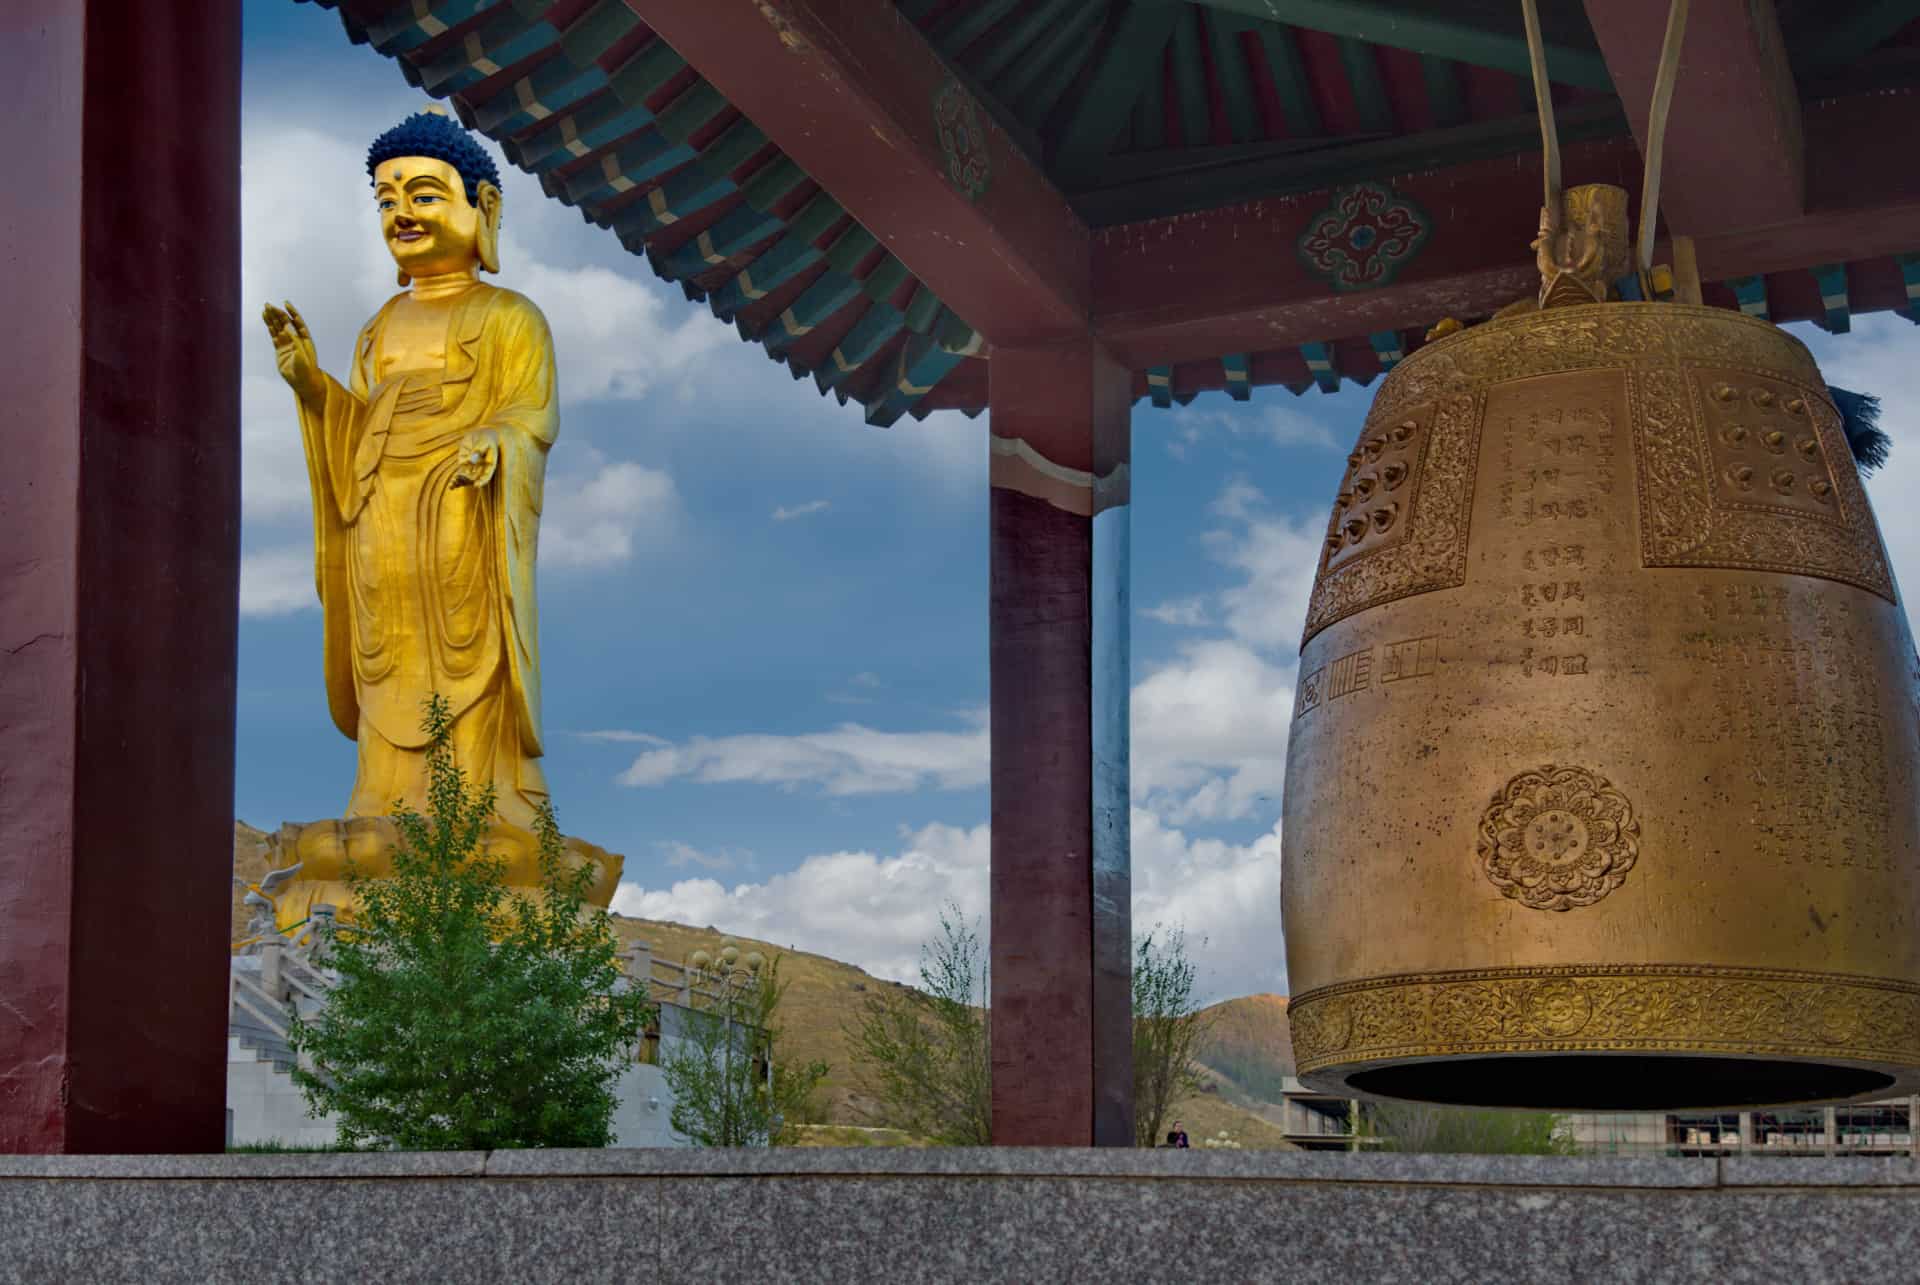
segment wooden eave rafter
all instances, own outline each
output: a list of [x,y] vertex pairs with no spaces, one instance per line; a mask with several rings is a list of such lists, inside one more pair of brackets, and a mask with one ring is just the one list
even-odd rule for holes
[[[1408,3],[1404,0],[1198,0],[1209,7],[1390,48],[1497,69],[1524,76],[1530,71],[1528,50],[1518,5],[1507,0],[1446,0],[1442,3]],[[1554,82],[1599,90],[1612,89],[1609,73],[1577,4],[1562,2],[1541,5],[1549,72]]]
[[[1722,230],[1761,227],[1793,220],[1805,211],[1805,154],[1800,101],[1772,0],[1691,0],[1678,76],[1665,129],[1660,201],[1665,223],[1681,234],[1699,236]],[[1587,0],[1587,10],[1643,153],[1646,147],[1660,41],[1651,36],[1663,29],[1671,0]]]
[[[1530,117],[1523,136],[1498,120],[1326,149],[1324,139],[1168,149],[1178,177],[1134,176],[1089,195],[1111,197],[1138,182],[1173,190],[1194,212],[1091,230],[1030,157],[1031,140],[988,128],[990,172],[984,191],[962,192],[948,171],[932,107],[951,72],[909,16],[880,0],[318,0],[343,9],[350,29],[398,59],[413,84],[445,96],[558,198],[598,223],[820,390],[864,405],[871,423],[948,407],[975,413],[986,403],[985,341],[1022,346],[1082,340],[1090,330],[1134,370],[1136,392],[1166,406],[1214,388],[1243,399],[1252,386],[1279,383],[1297,392],[1369,379],[1418,347],[1426,327],[1442,316],[1479,317],[1533,289],[1529,241],[1540,188]],[[1920,91],[1901,87],[1805,104],[1806,213],[1744,232],[1718,228],[1697,238],[1708,301],[1785,320],[1893,308],[1920,319],[1920,263],[1890,257],[1920,248],[1920,184],[1911,168],[1883,164],[1882,140],[1920,134]],[[1330,203],[1329,188],[1360,180],[1386,185],[1432,215],[1432,237],[1387,285],[1341,294],[1302,265],[1295,248],[1308,220]],[[1566,103],[1568,181],[1607,181],[1638,190],[1640,157],[1609,99]],[[1229,202],[1203,189],[1220,174],[1261,166],[1267,199]],[[639,14],[705,52],[693,66]],[[1090,54],[1078,74],[1098,81],[1106,65]],[[1416,68],[1448,70],[1458,65],[1428,58]]]
[[967,194],[954,186],[934,110],[933,98],[952,78],[938,56],[889,0],[625,0],[672,46],[748,116],[763,123],[778,143],[955,310],[994,344],[1046,342],[1085,332],[1090,291],[1087,229],[1048,178],[989,119],[977,114],[990,167],[983,190]]

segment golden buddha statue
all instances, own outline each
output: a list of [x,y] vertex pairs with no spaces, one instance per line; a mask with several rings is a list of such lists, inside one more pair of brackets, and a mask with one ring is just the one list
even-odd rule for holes
[[358,745],[357,773],[344,817],[298,846],[306,895],[282,906],[282,925],[321,896],[346,901],[340,879],[349,848],[360,866],[387,847],[385,815],[397,804],[428,810],[424,701],[435,692],[450,702],[454,756],[470,782],[493,787],[499,821],[517,850],[545,799],[535,572],[546,457],[559,429],[554,356],[546,319],[525,296],[482,282],[480,272],[497,272],[501,197],[495,163],[458,123],[432,112],[412,116],[374,141],[367,162],[383,236],[404,287],[360,329],[344,384],[321,370],[308,327],[292,304],[263,311],[280,372],[295,393],[313,500],[317,589],[324,615],[323,667],[334,725]]

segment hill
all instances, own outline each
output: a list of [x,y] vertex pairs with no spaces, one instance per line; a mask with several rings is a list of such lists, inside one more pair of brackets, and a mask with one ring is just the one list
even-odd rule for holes
[[[834,1146],[860,1142],[849,1130],[872,1124],[871,1103],[858,1090],[853,1077],[846,1029],[857,1021],[863,999],[875,994],[904,988],[831,957],[735,935],[742,953],[756,950],[779,961],[781,981],[789,986],[780,1012],[786,1056],[800,1062],[819,1060],[830,1066],[822,1094],[827,1124],[842,1127],[824,1132]],[[1284,999],[1274,996],[1252,996],[1214,1006],[1222,1015],[1216,1031],[1235,1033],[1226,1053],[1212,1056],[1206,1092],[1178,1107],[1178,1115],[1195,1143],[1224,1129],[1248,1148],[1287,1147],[1280,1131],[1257,1114],[1257,1095],[1235,1076],[1246,1076],[1249,1085],[1262,1083],[1253,1050],[1272,1048],[1273,1004],[1278,1003],[1280,1042],[1285,1045]],[[615,915],[612,920],[623,949],[637,939],[646,942],[657,959],[679,962],[700,948],[714,954],[728,934],[718,926],[701,927]],[[246,885],[280,864],[280,834],[235,823],[234,930],[237,935],[247,919],[240,901]],[[899,1145],[899,1136],[875,1137],[868,1145]]]
[[1279,1103],[1283,1079],[1294,1074],[1294,1059],[1287,1022],[1287,997],[1273,994],[1257,994],[1225,1001],[1208,1009],[1214,1023],[1198,1060],[1247,1098],[1258,1102]]

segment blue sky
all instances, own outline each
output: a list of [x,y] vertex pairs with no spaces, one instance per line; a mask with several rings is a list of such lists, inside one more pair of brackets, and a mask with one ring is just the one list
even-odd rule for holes
[[[838,956],[882,974],[908,978],[943,900],[983,914],[986,903],[986,420],[945,413],[879,431],[787,373],[506,162],[502,284],[526,292],[550,318],[560,362],[563,428],[551,458],[539,577],[548,772],[564,829],[626,855],[619,909],[727,929]],[[1183,922],[1195,940],[1210,996],[1286,988],[1278,928],[1280,786],[1299,628],[1327,506],[1372,394],[1258,390],[1246,405],[1214,393],[1172,413],[1137,404],[1133,423],[1135,923]],[[263,302],[291,299],[311,323],[324,367],[337,373],[356,329],[395,288],[362,167],[370,138],[428,101],[370,48],[349,44],[334,13],[288,0],[247,0],[243,134],[245,503],[236,816],[262,827],[338,814],[350,789],[355,757],[326,714],[305,478],[291,400],[255,316]],[[1799,326],[1835,383],[1882,395],[1897,444],[1919,388],[1912,326],[1881,315],[1839,341]],[[1920,517],[1888,500],[1920,480],[1920,450],[1902,445],[1872,484],[1898,571],[1920,550]],[[1518,220],[1516,254],[1523,257],[1532,218]]]

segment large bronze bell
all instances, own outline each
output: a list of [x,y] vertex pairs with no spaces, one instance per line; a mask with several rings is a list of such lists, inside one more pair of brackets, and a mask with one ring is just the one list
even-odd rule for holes
[[1875,1097],[1920,1090],[1920,704],[1920,668],[1885,551],[1829,393],[1806,347],[1773,325],[1732,312],[1677,304],[1605,302],[1521,312],[1429,343],[1386,377],[1340,486],[1306,622],[1286,780],[1283,891],[1293,1038],[1302,1079],[1323,1091],[1462,1104],[1593,1109],[1669,1109]]

